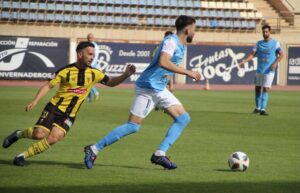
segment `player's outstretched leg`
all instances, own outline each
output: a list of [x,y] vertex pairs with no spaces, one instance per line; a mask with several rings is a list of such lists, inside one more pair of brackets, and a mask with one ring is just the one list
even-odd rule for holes
[[42,138],[41,140],[33,144],[25,151],[14,158],[13,164],[17,166],[24,166],[26,165],[26,161],[24,160],[28,159],[28,158],[36,155],[42,153],[47,150],[54,144],[63,138],[65,134],[61,129],[54,127],[53,127],[50,134],[42,132],[41,133],[37,132],[35,132],[34,137],[36,139]]
[[171,162],[169,158],[166,155],[166,153],[170,147],[178,138],[181,134],[184,129],[190,121],[190,117],[188,113],[184,111],[184,113],[180,115],[175,117],[173,123],[169,129],[158,150],[152,155],[151,159],[150,159],[152,163],[160,165],[165,168],[168,169],[176,169],[177,167],[176,163]]
[[99,93],[96,87],[92,87],[91,93],[92,92],[94,96],[94,99],[97,100],[99,99]]
[[30,127],[22,131],[21,130],[17,130],[12,133],[4,139],[3,144],[2,143],[3,148],[7,148],[9,147],[16,142],[21,138],[25,138],[32,139],[33,127]]
[[90,169],[93,167],[94,163],[94,162],[99,151],[100,151],[107,146],[108,146],[114,143],[120,139],[130,134],[134,133],[138,131],[140,127],[140,124],[138,124],[128,121],[127,123],[122,125],[118,127],[113,130],[101,140],[94,145],[86,146],[84,150],[85,154],[84,162],[87,168]]

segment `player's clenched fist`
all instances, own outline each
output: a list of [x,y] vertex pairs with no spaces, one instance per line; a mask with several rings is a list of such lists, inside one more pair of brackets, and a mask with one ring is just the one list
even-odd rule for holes
[[28,111],[34,108],[37,104],[37,102],[33,101],[32,102],[28,104],[25,108],[25,111]]
[[131,64],[127,66],[125,70],[125,73],[130,76],[131,75],[135,73],[136,71],[136,67],[133,65]]
[[189,73],[187,75],[192,78],[196,80],[194,81],[199,81],[201,78],[201,76],[199,72],[195,71],[189,71]]

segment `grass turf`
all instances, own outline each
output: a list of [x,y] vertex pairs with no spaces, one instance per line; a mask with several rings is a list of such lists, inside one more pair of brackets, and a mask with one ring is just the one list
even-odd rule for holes
[[[173,171],[167,171],[157,166],[150,164],[149,157],[158,146],[172,121],[169,117],[161,112],[152,112],[145,120],[139,132],[123,139],[100,153],[92,170],[85,169],[83,165],[83,146],[94,143],[115,127],[123,123],[127,120],[129,108],[133,99],[133,90],[109,88],[101,90],[101,97],[99,101],[83,104],[74,125],[71,129],[66,138],[45,152],[28,160],[29,166],[21,168],[12,165],[13,157],[27,148],[33,141],[24,139],[19,141],[8,149],[0,149],[0,193],[24,192],[39,193],[81,192],[144,193],[210,192],[277,193],[300,191],[300,169],[298,165],[300,161],[300,92],[271,92],[268,109],[271,116],[265,117],[249,113],[253,110],[253,92],[243,91],[189,91],[179,90],[174,92],[190,113],[192,121],[175,144],[168,153],[179,168]],[[1,87],[0,92],[0,136],[1,140],[17,128],[25,128],[33,125],[38,118],[44,106],[54,93],[54,90],[44,98],[35,109],[27,113],[23,110],[35,95],[38,88]],[[245,172],[231,172],[227,165],[227,158],[233,151],[244,151],[250,158],[250,168]]]

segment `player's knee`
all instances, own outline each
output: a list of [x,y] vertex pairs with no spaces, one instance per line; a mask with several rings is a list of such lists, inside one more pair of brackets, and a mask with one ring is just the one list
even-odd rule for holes
[[52,145],[56,143],[61,140],[61,139],[65,136],[60,133],[52,133],[48,136],[47,140],[50,145]]
[[32,134],[32,137],[35,139],[39,140],[45,138],[48,134],[48,132],[40,128],[35,128]]
[[127,128],[129,132],[130,133],[134,133],[138,131],[139,131],[141,125],[136,123],[131,122],[127,122],[127,126],[128,124]]
[[263,88],[263,92],[268,92],[269,90],[269,88],[265,87]]
[[179,116],[175,118],[175,121],[182,125],[186,125],[191,121],[191,117],[190,117],[189,113],[186,112],[184,113]]

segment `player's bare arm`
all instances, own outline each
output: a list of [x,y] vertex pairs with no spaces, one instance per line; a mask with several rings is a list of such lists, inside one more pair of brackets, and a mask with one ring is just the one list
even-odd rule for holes
[[128,78],[130,76],[135,73],[136,69],[137,68],[133,65],[128,65],[125,70],[125,72],[121,75],[117,77],[111,77],[106,84],[108,86],[113,87],[118,85]]
[[240,67],[244,67],[244,63],[245,63],[249,61],[255,57],[256,53],[256,51],[253,51],[252,53],[248,55],[245,59],[242,60],[239,64]]
[[161,55],[159,63],[160,66],[175,73],[177,73],[181,74],[186,75],[196,80],[197,81],[199,81],[201,77],[199,72],[191,71],[183,68],[179,66],[174,65],[171,61],[170,58],[172,57],[167,53],[163,52]]
[[37,105],[41,98],[42,99],[48,92],[48,91],[52,89],[54,87],[49,83],[51,82],[48,82],[42,86],[39,90],[32,102],[29,103],[25,108],[26,111],[28,111],[32,109]]
[[169,81],[168,84],[168,88],[170,92],[173,92],[174,88],[173,77],[172,76],[168,76]]
[[279,62],[282,60],[283,56],[283,51],[281,51],[283,50],[279,51],[278,56],[274,63],[272,64],[272,68],[273,70],[277,68]]

